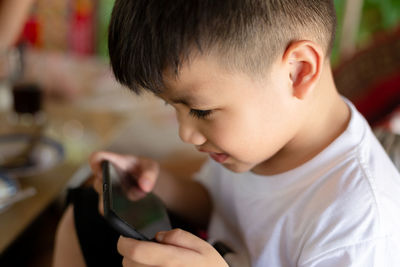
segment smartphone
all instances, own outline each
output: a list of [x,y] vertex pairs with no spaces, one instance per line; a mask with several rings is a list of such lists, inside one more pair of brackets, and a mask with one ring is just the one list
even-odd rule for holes
[[123,236],[133,238],[139,240],[154,240],[156,233],[160,231],[167,231],[172,229],[166,208],[160,199],[156,195],[149,193],[143,198],[134,201],[128,198],[126,191],[128,186],[135,186],[135,179],[131,177],[125,172],[119,169],[107,160],[101,163],[102,168],[103,182],[104,217],[113,228]]

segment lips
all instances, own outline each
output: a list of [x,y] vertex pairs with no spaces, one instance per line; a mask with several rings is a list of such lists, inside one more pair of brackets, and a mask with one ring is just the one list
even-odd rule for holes
[[197,149],[201,152],[204,152],[209,154],[211,158],[220,163],[222,163],[226,161],[228,159],[229,155],[224,153],[218,153],[210,151],[200,148]]
[[209,153],[210,157],[216,161],[220,163],[222,163],[226,161],[229,156],[227,154],[223,153]]

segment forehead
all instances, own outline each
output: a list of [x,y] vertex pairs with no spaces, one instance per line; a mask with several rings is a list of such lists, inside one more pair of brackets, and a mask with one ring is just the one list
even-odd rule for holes
[[176,103],[191,104],[203,104],[200,102],[208,102],[209,100],[228,95],[234,95],[235,91],[248,87],[250,83],[254,82],[254,78],[240,71],[232,71],[222,66],[218,60],[209,56],[197,56],[189,62],[182,65],[177,76],[172,70],[165,71],[163,75],[164,87],[161,94],[159,94],[160,97],[168,99]]
[[163,78],[164,88],[162,88],[161,92],[158,96],[168,99],[176,103],[191,104],[199,102],[203,99],[206,99],[209,95],[221,90],[215,90],[216,87],[224,87],[222,85],[228,74],[221,68],[218,65],[214,60],[202,57],[196,57],[189,62],[185,62],[179,69],[179,73],[177,74],[172,70],[168,70],[163,73]]

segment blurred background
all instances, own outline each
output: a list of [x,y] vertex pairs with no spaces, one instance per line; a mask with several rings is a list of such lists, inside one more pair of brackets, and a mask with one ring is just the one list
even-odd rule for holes
[[[7,4],[19,1],[0,0],[0,21],[7,30],[11,27],[3,21],[8,15],[16,19],[16,13],[23,13],[20,25],[15,27],[16,37],[8,44],[0,44],[0,266],[51,266],[56,226],[65,207],[68,188],[90,185],[90,172],[86,160],[92,151],[106,149],[123,153],[132,153],[157,159],[166,168],[177,175],[186,176],[196,170],[204,160],[190,146],[182,144],[179,140],[173,111],[158,100],[145,95],[138,98],[116,83],[108,66],[107,41],[107,28],[114,0],[27,0],[27,12],[20,12],[21,8],[7,10]],[[332,58],[336,83],[341,93],[351,99],[368,120],[395,163],[400,166],[400,42],[400,0],[334,0],[338,18],[338,26]]]
[[38,0],[32,4],[31,11],[27,18],[21,34],[20,41],[28,42],[31,47],[43,50],[65,52],[88,56],[99,56],[106,60],[107,56],[107,27],[114,1],[110,0]]

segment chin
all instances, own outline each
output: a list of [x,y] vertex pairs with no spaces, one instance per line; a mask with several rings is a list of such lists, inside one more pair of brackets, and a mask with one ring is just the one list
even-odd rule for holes
[[238,173],[243,173],[251,170],[252,167],[248,165],[242,164],[238,164],[224,163],[223,166],[233,172]]

